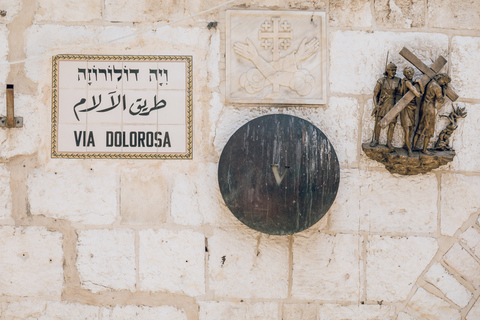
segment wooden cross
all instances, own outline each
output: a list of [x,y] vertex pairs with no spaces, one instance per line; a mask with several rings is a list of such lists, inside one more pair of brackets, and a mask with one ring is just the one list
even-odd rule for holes
[[[273,39],[273,47],[272,49],[273,61],[278,61],[280,56],[279,41],[283,39],[289,39],[289,40],[293,39],[293,33],[290,29],[289,25],[285,20],[281,26],[280,25],[280,17],[272,17],[271,19],[273,22],[273,30],[271,30],[272,26],[268,25],[268,28],[264,26],[265,22],[261,27],[265,30],[259,31],[259,40],[269,39]],[[282,30],[284,31],[280,31],[280,26]]]
[[[446,64],[447,60],[441,56],[440,56],[430,68],[427,66],[410,51],[405,47],[399,52],[403,57],[410,62],[422,72],[424,73],[423,77],[419,80],[424,88],[436,74],[438,74],[445,64]],[[384,128],[397,116],[400,111],[404,109],[415,96],[414,93],[409,90],[395,105],[384,117],[378,124],[383,128]],[[450,88],[452,87],[447,87],[446,94],[452,102],[458,100],[458,95]]]

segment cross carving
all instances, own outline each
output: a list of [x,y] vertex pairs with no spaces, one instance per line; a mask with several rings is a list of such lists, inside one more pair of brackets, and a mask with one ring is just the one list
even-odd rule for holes
[[[280,17],[273,17],[271,18],[273,25],[267,23],[267,21],[262,24],[262,29],[264,30],[259,31],[259,40],[273,39],[272,53],[273,57],[273,61],[278,61],[280,56],[280,40],[289,40],[293,39],[293,33],[290,29],[290,25],[285,21],[280,26]],[[268,25],[268,28],[264,27]],[[282,30],[284,31],[280,31],[280,27]]]
[[[437,59],[431,67],[426,66],[425,64],[410,51],[405,47],[399,52],[405,59],[411,63],[424,74],[420,81],[424,88],[436,74],[438,74],[443,67],[447,62],[445,58],[441,56]],[[409,103],[415,96],[414,93],[409,90],[395,105],[384,117],[379,123],[382,128],[385,128]],[[447,96],[452,102],[457,100],[458,96],[449,85],[446,91]]]

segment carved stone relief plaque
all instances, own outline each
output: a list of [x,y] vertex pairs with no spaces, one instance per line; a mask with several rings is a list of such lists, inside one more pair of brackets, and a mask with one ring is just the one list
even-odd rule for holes
[[325,13],[319,12],[232,10],[227,12],[226,39],[226,70],[227,100],[232,103],[271,103],[294,104],[326,104],[326,42]]

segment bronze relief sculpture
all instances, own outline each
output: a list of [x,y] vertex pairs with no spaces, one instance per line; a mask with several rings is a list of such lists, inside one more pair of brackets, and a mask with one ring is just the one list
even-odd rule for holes
[[[466,116],[465,108],[456,107],[447,117],[450,123],[440,134],[434,148],[429,151],[428,146],[435,132],[436,112],[444,105],[446,96],[453,102],[459,97],[449,85],[451,79],[446,73],[438,73],[447,62],[441,55],[430,68],[404,47],[399,53],[421,71],[424,75],[418,80],[413,80],[414,70],[410,65],[403,70],[404,79],[396,77],[397,66],[391,62],[386,67],[384,76],[377,81],[373,93],[373,99],[374,109],[371,115],[375,117],[374,128],[371,143],[363,143],[362,147],[367,156],[384,164],[387,170],[393,173],[408,175],[428,172],[453,160],[455,153],[449,145],[451,135],[457,127],[457,120]],[[395,148],[392,144],[394,129],[397,121],[400,121],[404,135],[404,144],[402,148]],[[386,145],[379,145],[380,130],[388,126]]]

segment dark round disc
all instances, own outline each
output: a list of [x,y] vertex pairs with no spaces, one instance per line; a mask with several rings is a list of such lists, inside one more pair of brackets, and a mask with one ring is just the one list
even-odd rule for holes
[[288,235],[305,230],[320,220],[330,208],[338,191],[340,174],[338,160],[334,149],[328,139],[319,129],[309,122],[294,116],[278,114],[259,117],[245,124],[232,135],[222,152],[219,163],[218,176],[220,191],[227,206],[240,221],[252,229],[271,235]]

